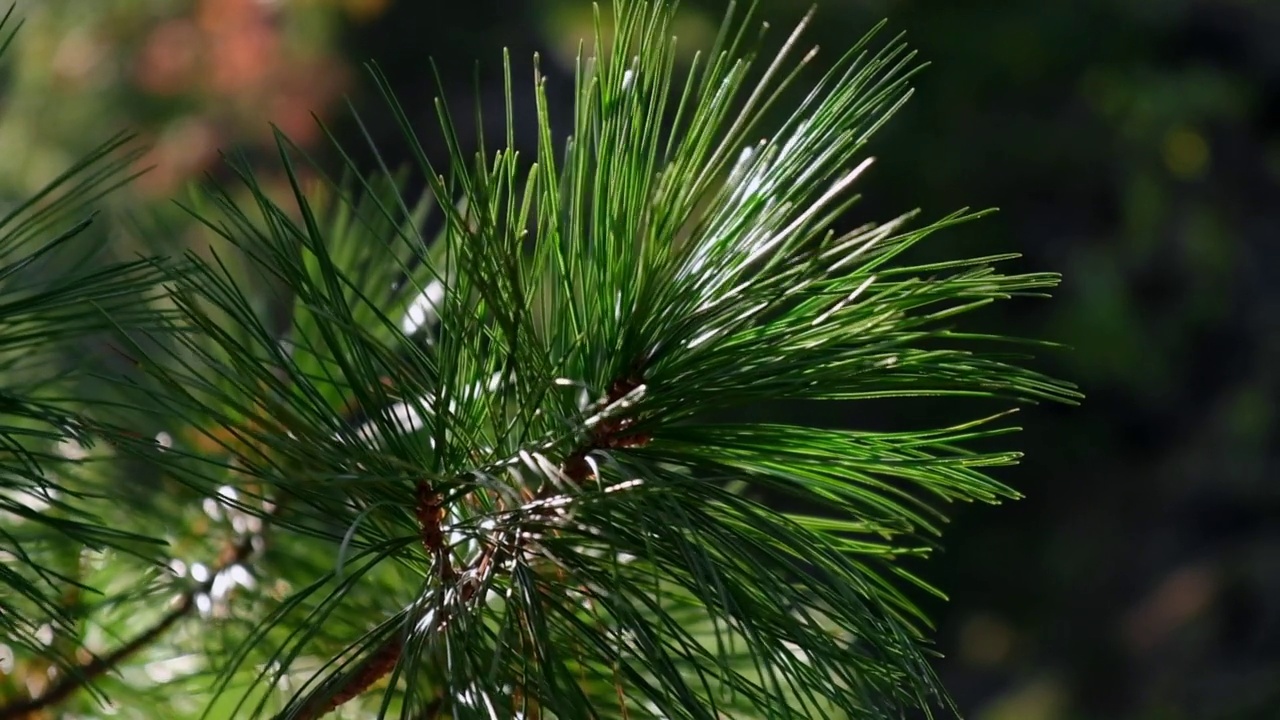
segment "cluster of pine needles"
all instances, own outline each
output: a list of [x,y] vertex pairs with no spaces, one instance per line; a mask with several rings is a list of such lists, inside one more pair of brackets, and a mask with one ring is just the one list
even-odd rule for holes
[[[596,40],[579,54],[572,115],[553,123],[542,74],[535,76],[536,118],[514,117],[511,62],[504,63],[507,138],[499,149],[464,149],[441,101],[438,128],[414,128],[376,70],[372,74],[409,148],[408,172],[393,171],[375,150],[372,173],[334,141],[335,175],[280,135],[279,162],[291,190],[282,197],[234,159],[235,181],[208,185],[182,205],[208,241],[182,256],[161,242],[144,258],[114,261],[92,241],[89,209],[136,166],[128,137],[114,140],[0,218],[0,718],[88,717],[309,719],[324,716],[410,718],[876,718],[949,707],[932,671],[920,593],[932,591],[903,562],[932,548],[946,503],[1016,496],[989,473],[1018,459],[987,440],[1011,430],[997,414],[953,426],[886,432],[752,421],[774,403],[952,396],[1017,402],[1074,399],[1072,388],[1028,369],[1006,338],[956,330],[957,317],[1007,297],[1043,295],[1056,276],[1001,272],[1011,255],[911,263],[909,250],[976,213],[851,227],[852,188],[872,171],[867,140],[905,103],[917,62],[903,44],[872,33],[835,60],[815,86],[797,87],[817,56],[803,42],[803,25],[779,43],[747,13],[730,13],[714,45],[687,65],[676,51],[671,3],[629,1],[597,14]],[[418,133],[441,132],[451,152],[446,167],[429,160]],[[534,122],[540,139],[523,157],[513,146],[516,124]]]

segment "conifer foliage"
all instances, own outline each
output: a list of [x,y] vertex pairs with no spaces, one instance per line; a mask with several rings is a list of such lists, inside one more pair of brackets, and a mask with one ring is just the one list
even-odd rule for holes
[[[1001,273],[1006,255],[913,265],[904,259],[915,244],[975,215],[960,213],[922,224],[909,216],[845,231],[855,185],[872,172],[866,141],[906,101],[916,62],[901,42],[872,33],[837,60],[817,87],[792,87],[799,67],[815,60],[799,28],[780,42],[747,12],[729,15],[717,40],[687,71],[677,67],[671,3],[626,1],[599,15],[595,43],[580,53],[573,116],[553,125],[539,75],[536,148],[463,149],[442,102],[438,128],[413,127],[374,72],[411,151],[411,174],[362,168],[338,146],[342,170],[333,181],[282,136],[277,146],[293,192],[274,195],[241,163],[236,184],[208,187],[185,208],[208,229],[208,249],[111,265],[70,261],[40,274],[30,269],[74,234],[76,212],[128,167],[113,144],[56,183],[57,193],[27,203],[0,221],[0,345],[4,367],[0,631],[8,665],[0,685],[0,719],[49,717],[218,718],[891,718],[910,708],[947,708],[928,661],[925,620],[912,598],[929,589],[898,563],[929,548],[947,502],[1014,497],[989,471],[1017,460],[984,440],[1009,431],[997,417],[914,431],[841,430],[744,420],[740,411],[776,401],[835,401],[942,396],[1071,401],[1075,391],[989,349],[1004,339],[955,330],[956,317],[997,300],[1045,292],[1054,275]],[[45,378],[32,355],[84,356],[79,344],[109,334],[111,351]],[[440,131],[452,150],[447,167],[431,163],[417,138]],[[506,63],[506,126],[515,128],[511,96],[520,90]],[[424,198],[408,195],[409,176],[427,180]],[[765,121],[794,106],[780,127]]]

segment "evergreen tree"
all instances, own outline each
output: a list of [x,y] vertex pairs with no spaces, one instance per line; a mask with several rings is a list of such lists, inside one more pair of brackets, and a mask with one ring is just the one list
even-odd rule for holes
[[[974,449],[1008,430],[997,417],[907,432],[850,431],[744,420],[741,411],[779,400],[838,401],[939,396],[1071,401],[1075,391],[987,348],[1006,339],[953,329],[953,318],[999,299],[1044,293],[1055,276],[999,272],[1008,255],[912,265],[905,254],[920,241],[975,214],[835,229],[856,199],[849,190],[869,170],[866,141],[906,101],[916,61],[901,43],[869,35],[837,61],[819,86],[795,96],[796,69],[812,59],[798,29],[777,49],[747,14],[727,19],[715,45],[685,73],[676,70],[670,3],[618,2],[580,58],[568,145],[558,144],[538,78],[540,141],[526,160],[514,148],[463,150],[441,103],[439,128],[453,148],[447,168],[430,163],[399,106],[380,82],[428,188],[421,199],[379,158],[371,175],[336,144],[343,171],[333,180],[282,135],[277,146],[293,192],[278,198],[238,162],[238,187],[210,186],[184,207],[210,231],[208,251],[110,264],[68,251],[83,205],[122,176],[131,159],[116,140],[0,221],[0,360],[4,361],[3,574],[0,620],[6,652],[0,718],[116,716],[141,718],[382,717],[413,718],[874,718],[948,705],[928,664],[927,623],[913,598],[930,589],[900,562],[928,551],[942,518],[939,503],[1014,497],[988,470],[1015,462],[1017,453]],[[798,102],[781,127],[763,127],[767,109]],[[84,352],[108,331],[114,352]]]

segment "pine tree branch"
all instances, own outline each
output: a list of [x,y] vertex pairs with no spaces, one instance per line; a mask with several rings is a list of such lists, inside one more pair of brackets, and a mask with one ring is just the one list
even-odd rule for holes
[[[261,531],[245,535],[240,541],[226,546],[219,559],[218,564],[207,580],[187,590],[179,596],[174,607],[151,626],[107,655],[97,656],[64,675],[45,692],[36,697],[18,701],[0,708],[0,720],[28,720],[44,709],[58,705],[98,678],[113,670],[139,652],[158,640],[177,623],[189,616],[197,604],[198,597],[211,591],[215,580],[223,572],[238,564],[245,562],[252,556],[261,538],[265,535],[267,527],[265,522]],[[277,504],[272,514],[279,512],[281,504]]]
[[[518,525],[512,533],[514,539],[508,543],[492,543],[460,573],[452,565],[443,529],[444,517],[443,498],[427,482],[420,482],[415,489],[416,500],[415,511],[424,547],[439,563],[438,573],[442,583],[453,582],[462,602],[469,602],[484,583],[482,579],[509,558],[519,555],[524,549],[528,535]],[[586,457],[593,451],[644,446],[652,439],[647,433],[631,433],[635,418],[614,416],[605,418],[593,428],[589,440],[569,453],[558,470],[575,485],[580,487],[595,474]],[[362,694],[393,670],[402,653],[404,643],[399,636],[393,636],[376,649],[359,671],[353,674],[327,701],[309,706],[297,717],[301,720],[317,720]],[[643,385],[643,379],[635,372],[613,382],[607,395],[593,407],[596,412],[603,412]],[[557,484],[547,481],[525,506],[533,510],[532,519],[549,517],[551,508],[547,502],[556,496]],[[443,699],[438,699],[428,706],[423,718],[436,718],[443,709]],[[439,632],[447,627],[450,618],[446,612],[435,626]]]

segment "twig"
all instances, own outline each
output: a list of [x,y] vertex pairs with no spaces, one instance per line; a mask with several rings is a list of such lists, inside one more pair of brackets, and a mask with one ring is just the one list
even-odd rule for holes
[[[115,668],[135,654],[157,640],[174,625],[188,616],[195,607],[197,597],[210,592],[216,578],[224,571],[247,560],[253,554],[255,542],[266,535],[269,526],[266,521],[280,512],[284,504],[281,499],[263,516],[263,524],[259,532],[246,534],[239,542],[227,546],[220,555],[217,566],[207,580],[182,593],[174,607],[153,625],[120,647],[104,656],[96,656],[63,676],[46,691],[37,697],[20,700],[0,708],[0,720],[27,720],[46,708],[59,704],[94,680]],[[424,484],[426,491],[420,493],[419,508],[431,517],[437,517],[437,533],[443,517],[439,496],[430,492],[430,488]],[[361,692],[393,667],[399,655],[398,641],[393,653],[390,645],[384,646],[373,659],[385,666],[356,693]],[[343,409],[343,418],[349,422],[360,413],[359,405]],[[133,440],[142,440],[141,434],[123,429],[116,429],[121,435]],[[438,547],[443,547],[442,534],[438,539],[424,534],[424,543],[430,540]],[[137,366],[138,361],[114,346],[109,347]],[[335,707],[354,697],[339,693]],[[381,666],[375,661],[366,672],[371,672]]]
[[322,703],[314,703],[303,708],[297,720],[316,720],[320,718],[363,693],[393,669],[401,656],[403,645],[398,637],[392,637],[375,652],[358,672],[353,674],[335,694]]
[[194,606],[194,595],[184,595],[177,606],[154,625],[124,645],[105,656],[94,657],[90,662],[83,664],[67,675],[38,697],[17,702],[0,709],[0,720],[21,720],[32,717],[40,711],[63,701],[87,684],[108,671],[157,639],[172,626],[187,615]]
[[[518,531],[511,543],[491,545],[460,574],[452,567],[443,533],[444,510],[442,496],[424,481],[415,486],[415,516],[418,520],[424,549],[439,562],[440,576],[443,582],[459,581],[458,596],[465,602],[470,600],[482,583],[474,580],[500,564],[506,557],[519,553],[525,546]],[[630,432],[635,422],[633,418],[605,418],[594,428],[588,441],[567,455],[560,470],[578,486],[586,482],[593,472],[586,458],[592,451],[646,446],[652,438],[647,434]],[[354,674],[324,706],[311,711],[305,711],[300,720],[316,720],[361,694],[393,669],[403,649],[400,638],[394,637],[389,639],[373,653],[362,670]],[[613,382],[606,397],[597,404],[597,409],[602,410],[622,399],[644,383],[636,373]],[[554,484],[547,482],[531,500],[549,500],[556,493]],[[426,718],[435,717],[439,712],[438,704],[428,707]],[[444,628],[448,623],[448,616],[440,619],[437,628]]]
[[196,606],[196,597],[209,592],[219,574],[237,564],[244,562],[253,554],[255,538],[261,537],[261,533],[247,535],[224,552],[219,565],[206,581],[184,592],[179,598],[175,607],[154,624],[118,648],[104,656],[97,656],[64,675],[45,692],[37,697],[25,699],[0,708],[0,720],[25,720],[45,709],[62,702],[97,678],[112,670],[138,652],[157,640],[174,625],[189,615]]
[[[317,720],[360,695],[393,670],[402,653],[403,645],[399,637],[391,637],[375,650],[360,670],[349,677],[336,693],[323,702],[315,702],[304,706],[297,720]],[[445,514],[442,497],[427,481],[418,481],[414,491],[414,512],[419,525],[419,533],[424,550],[437,561],[439,569],[438,573],[442,583],[453,582],[455,575],[444,536],[443,525]]]
[[[400,638],[393,636],[376,649],[364,663],[362,669],[348,677],[335,694],[322,702],[318,700],[304,706],[297,718],[301,720],[317,720],[362,694],[393,670],[403,651],[403,644]],[[424,550],[438,562],[438,573],[442,583],[452,582],[455,578],[444,534],[443,526],[445,515],[442,496],[426,481],[419,481],[414,488],[414,513],[419,525],[419,533]]]

